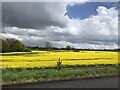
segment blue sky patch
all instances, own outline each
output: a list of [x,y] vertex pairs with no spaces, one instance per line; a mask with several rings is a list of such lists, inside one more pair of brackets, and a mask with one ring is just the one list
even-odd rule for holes
[[86,2],[85,4],[81,4],[72,6],[68,5],[67,7],[67,11],[69,11],[64,15],[68,15],[70,19],[71,18],[78,18],[83,19],[87,18],[92,15],[97,15],[97,11],[96,10],[99,6],[103,6],[107,8],[116,7],[117,9],[117,4],[118,6],[117,2]]

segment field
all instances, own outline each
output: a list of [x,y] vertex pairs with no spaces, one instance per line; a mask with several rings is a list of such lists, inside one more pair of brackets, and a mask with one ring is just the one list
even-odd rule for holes
[[[2,80],[3,84],[13,83],[32,82],[42,81],[59,80],[63,79],[88,77],[99,76],[117,75],[119,70],[117,64],[118,66],[118,54],[117,52],[103,51],[82,51],[78,52],[68,51],[35,51],[35,50],[31,52],[17,52],[1,53],[2,57],[1,55],[0,57],[2,61],[1,65],[2,71]],[[57,69],[57,62],[59,58],[62,60],[62,65],[60,70]]]
[[56,63],[59,58],[62,60],[62,64],[63,66],[66,65],[91,65],[108,64],[118,64],[118,54],[117,52],[97,51],[82,51],[78,52],[68,51],[58,51],[54,52],[42,51],[33,51],[31,52],[15,52],[5,53],[1,55],[3,56],[0,56],[1,59],[2,57],[2,63],[1,63],[2,65],[1,66],[3,69],[8,68],[43,68],[52,67],[56,67]]

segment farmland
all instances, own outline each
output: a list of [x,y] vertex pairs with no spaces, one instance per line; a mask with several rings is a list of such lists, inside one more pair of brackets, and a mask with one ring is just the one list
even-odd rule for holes
[[[118,74],[118,68],[117,66],[119,62],[118,61],[118,52],[104,51],[82,51],[78,52],[68,51],[60,50],[62,51],[37,51],[33,50],[32,52],[17,52],[1,53],[2,57],[1,55],[0,57],[2,61],[1,65],[0,65],[2,69],[2,78],[3,84],[13,83],[32,82],[43,81],[58,80],[72,78],[86,77],[97,76],[116,75]],[[57,71],[57,67],[56,63],[60,57],[62,61],[61,69]]]
[[55,52],[54,50],[54,52],[42,51],[34,51],[30,52],[15,52],[5,53],[1,55],[3,56],[0,56],[1,59],[2,57],[2,64],[1,66],[3,69],[8,68],[38,68],[55,67],[56,65],[56,63],[59,57],[62,61],[62,65],[93,65],[98,64],[96,65],[103,64],[118,64],[118,53],[116,52],[110,52],[104,51],[106,52],[100,51],[82,51],[78,52],[68,51],[59,51]]

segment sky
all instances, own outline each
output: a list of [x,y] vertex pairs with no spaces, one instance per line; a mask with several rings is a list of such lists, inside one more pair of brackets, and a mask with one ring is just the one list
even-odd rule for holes
[[88,2],[84,1],[86,2],[79,3],[79,2],[74,3],[64,2],[3,2],[2,5],[2,31],[0,35],[1,38],[15,38],[23,42],[25,45],[30,46],[37,46],[44,47],[46,42],[50,42],[51,43],[53,47],[59,47],[57,48],[65,47],[68,45],[75,48],[89,49],[87,48],[94,49],[114,49],[118,47],[118,8],[117,3],[113,2]]
[[96,15],[99,13],[95,10],[99,7],[97,6],[103,6],[107,8],[116,7],[117,8],[118,7],[118,3],[116,2],[93,2],[95,3],[91,2],[86,2],[85,4],[70,6],[69,4],[67,7],[68,12],[66,13],[69,17],[70,18],[75,18],[80,17],[78,18],[83,19],[87,18],[92,15]]

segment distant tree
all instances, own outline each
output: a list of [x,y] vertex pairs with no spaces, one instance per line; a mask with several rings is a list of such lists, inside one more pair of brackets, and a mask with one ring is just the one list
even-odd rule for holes
[[2,52],[2,39],[0,39],[0,52]]
[[13,38],[8,38],[10,39],[5,39],[9,42],[10,46],[10,51],[15,52],[21,52],[25,51],[26,52],[27,51],[28,52],[32,51],[30,49],[26,47],[23,43],[18,40]]
[[0,44],[2,44],[0,47],[0,53],[1,51],[4,52],[8,52],[10,50],[10,46],[8,42],[6,40],[0,39]]
[[25,51],[25,45],[21,42],[15,39],[13,39],[12,43],[10,45],[11,51],[19,51],[17,52],[21,51],[19,52],[24,51]]
[[0,39],[0,52],[9,52],[7,51],[12,52],[21,52],[26,51],[24,52],[29,52],[32,50],[30,48],[26,47],[23,43],[16,39],[12,38],[8,38],[8,39],[3,40],[5,39]]
[[71,48],[70,45],[67,45],[66,48],[68,50],[72,49]]
[[10,44],[10,48],[12,44],[16,39],[12,38],[7,38],[6,41]]
[[50,42],[46,42],[45,44],[45,48],[49,51],[51,50],[52,46]]

